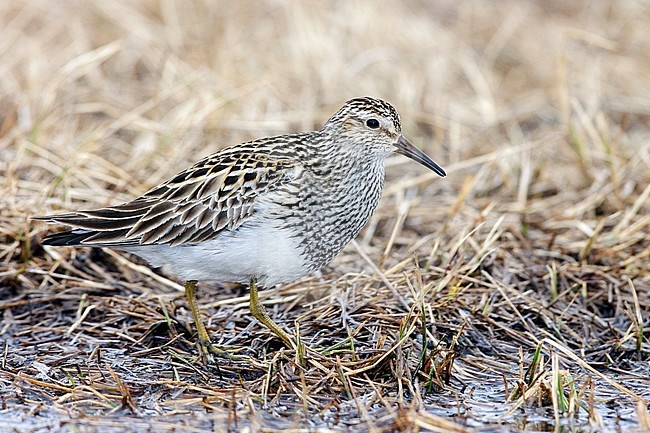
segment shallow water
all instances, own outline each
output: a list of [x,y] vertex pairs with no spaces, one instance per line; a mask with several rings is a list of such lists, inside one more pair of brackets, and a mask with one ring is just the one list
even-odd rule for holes
[[[23,356],[9,350],[0,370],[0,432],[98,432],[102,433],[183,431],[190,432],[282,430],[364,432],[374,428],[380,431],[400,431],[400,425],[413,427],[420,413],[435,415],[475,431],[504,433],[517,432],[629,432],[637,429],[636,406],[632,400],[603,381],[594,378],[594,407],[602,419],[602,427],[592,425],[585,410],[580,410],[574,418],[564,417],[557,423],[549,406],[540,408],[530,401],[527,407],[510,411],[514,404],[506,400],[502,375],[472,362],[471,355],[461,356],[454,362],[454,373],[448,388],[442,391],[427,390],[426,384],[419,383],[420,394],[412,397],[407,391],[388,388],[383,389],[381,398],[369,387],[360,387],[355,399],[322,390],[312,397],[318,399],[319,407],[305,407],[300,397],[285,391],[280,397],[268,396],[266,408],[258,396],[244,392],[230,402],[222,400],[206,401],[209,396],[222,391],[224,386],[236,386],[236,377],[223,380],[210,375],[203,383],[190,369],[182,372],[184,382],[174,382],[174,374],[167,364],[132,356],[126,349],[108,348],[102,351],[102,366],[91,367],[78,349],[63,351],[59,363],[44,364],[48,353],[54,352],[54,345],[36,355]],[[625,373],[607,370],[608,376],[645,398],[650,400],[650,374],[650,363],[643,361],[625,361]],[[136,412],[120,406],[119,392],[107,371],[108,364],[130,389]],[[575,366],[571,372],[579,388],[587,376]],[[517,377],[512,375],[507,378],[511,393]],[[73,387],[73,392],[57,391],[56,386]],[[103,394],[89,393],[87,383]],[[80,365],[86,370],[74,372],[74,365]],[[111,401],[102,400],[102,395],[110,395]],[[201,390],[191,390],[193,385],[202,386]]]

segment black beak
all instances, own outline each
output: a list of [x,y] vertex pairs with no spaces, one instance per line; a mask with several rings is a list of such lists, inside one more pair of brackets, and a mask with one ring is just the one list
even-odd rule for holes
[[428,156],[407,140],[404,136],[401,135],[396,145],[397,148],[396,153],[403,155],[419,163],[433,171],[442,177],[446,177],[446,172],[435,162]]

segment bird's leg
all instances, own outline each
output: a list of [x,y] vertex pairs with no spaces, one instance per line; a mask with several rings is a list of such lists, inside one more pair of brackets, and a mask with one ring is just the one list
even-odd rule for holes
[[250,281],[250,313],[260,322],[270,330],[286,344],[290,349],[296,349],[297,345],[288,334],[275,323],[267,314],[264,306],[260,303],[258,295],[258,290],[256,286],[256,281],[253,277]]
[[200,312],[196,295],[196,290],[197,280],[189,280],[184,283],[185,296],[197,330],[198,338],[201,345],[206,345],[210,344],[210,338],[200,316]]
[[184,285],[186,299],[194,321],[200,346],[201,352],[205,359],[209,361],[211,360],[211,354],[228,357],[226,352],[212,345],[209,335],[201,318],[196,293],[197,280],[187,280]]

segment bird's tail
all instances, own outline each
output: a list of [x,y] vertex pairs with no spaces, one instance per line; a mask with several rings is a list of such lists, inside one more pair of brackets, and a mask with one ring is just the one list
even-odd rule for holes
[[69,213],[71,214],[54,215],[35,217],[31,219],[53,223],[66,224],[75,228],[74,229],[47,235],[41,242],[42,245],[58,246],[86,246],[105,247],[137,244],[136,240],[125,240],[124,238],[129,228],[118,227],[116,228],[110,227],[111,222],[104,219],[93,219],[79,213]]
[[85,230],[75,229],[47,235],[41,242],[41,245],[62,246],[78,246],[83,245],[85,240],[94,236],[96,232]]

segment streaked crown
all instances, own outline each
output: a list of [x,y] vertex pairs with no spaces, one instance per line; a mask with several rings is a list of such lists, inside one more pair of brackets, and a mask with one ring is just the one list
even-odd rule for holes
[[391,123],[396,133],[401,133],[401,124],[399,115],[394,107],[387,102],[380,99],[369,97],[359,97],[348,100],[326,123],[324,129],[328,128],[328,126],[334,126],[339,125],[347,119],[357,119],[366,121],[372,118],[379,119],[386,119]]

